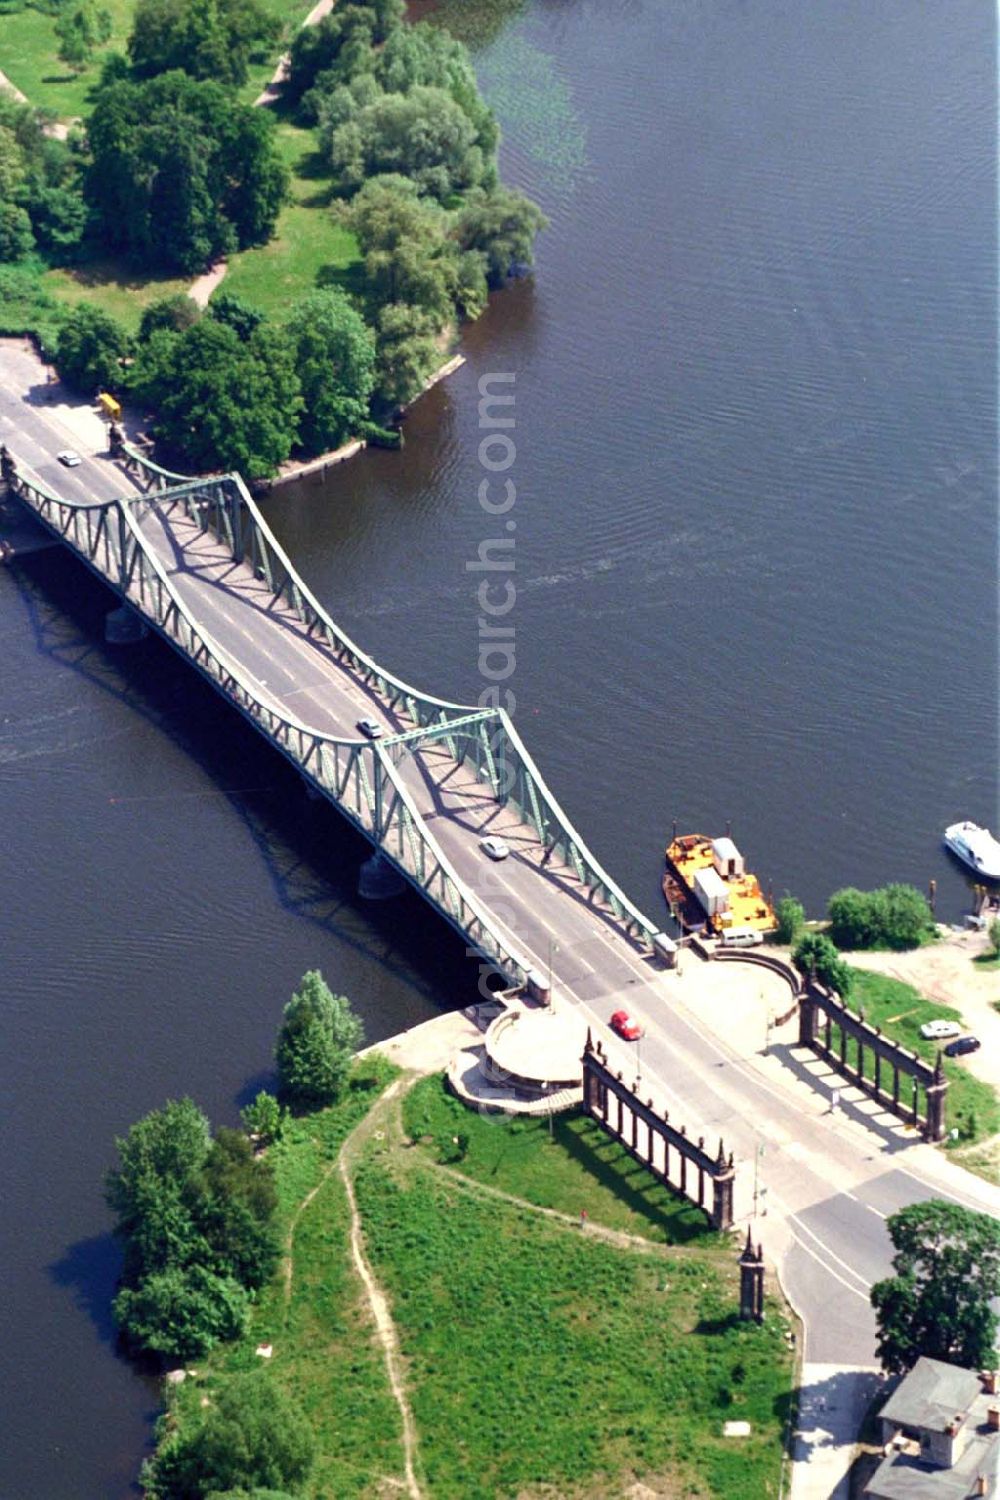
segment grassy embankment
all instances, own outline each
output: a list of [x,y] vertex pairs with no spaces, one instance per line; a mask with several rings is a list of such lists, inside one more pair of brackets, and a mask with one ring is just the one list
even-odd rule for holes
[[[403,1353],[418,1438],[417,1472],[427,1497],[461,1500],[552,1494],[613,1499],[639,1474],[657,1476],[671,1495],[777,1495],[782,1435],[792,1377],[785,1313],[772,1301],[763,1328],[737,1321],[735,1244],[705,1231],[701,1217],[669,1197],[636,1165],[578,1120],[523,1125],[470,1115],[433,1078],[419,1083],[405,1102],[402,1126],[396,1100],[384,1105],[357,1157],[354,1181],[368,1252],[377,1277],[388,1293]],[[202,1398],[227,1371],[262,1364],[252,1353],[257,1342],[274,1342],[267,1376],[287,1385],[312,1415],[321,1451],[309,1496],[379,1495],[401,1470],[400,1426],[348,1255],[348,1212],[340,1176],[329,1170],[347,1123],[340,1108],[299,1122],[275,1155],[284,1221],[289,1224],[307,1193],[320,1186],[295,1226],[290,1299],[282,1276],[260,1301],[249,1336],[236,1348],[219,1351],[175,1394],[174,1411],[182,1421],[196,1420]],[[503,1201],[487,1190],[497,1189],[570,1215],[564,1221]],[[751,1422],[750,1438],[722,1438],[722,1424],[733,1417]],[[635,1240],[601,1238],[602,1225]],[[588,1209],[588,1231],[579,1230],[579,1209]]]
[[[863,970],[853,970],[853,980],[849,1002],[853,1010],[863,1010],[866,1020],[881,1027],[886,1034],[932,1062],[942,1043],[923,1039],[919,1029],[922,1024],[932,1019],[948,1019],[963,1024],[960,1011],[923,997],[913,986],[890,977]],[[957,1127],[961,1137],[952,1147],[963,1153],[970,1146],[994,1136],[1000,1129],[1000,1100],[992,1087],[969,1072],[962,1060],[944,1058],[945,1073],[949,1083],[947,1114],[949,1128]],[[962,1163],[971,1166],[971,1157]],[[872,1074],[872,1068],[866,1066],[866,1073]]]
[[[360,263],[354,238],[328,212],[332,197],[328,181],[323,181],[313,133],[279,117],[277,131],[280,148],[291,174],[289,201],[282,210],[272,239],[267,245],[240,253],[231,259],[225,287],[277,319],[284,315],[296,299],[317,286],[338,285],[358,290]],[[31,9],[4,17],[4,70],[33,103],[67,120],[87,114],[89,90],[98,76],[101,53],[82,75],[73,75],[57,58],[52,18]],[[68,307],[83,302],[97,304],[134,332],[145,307],[153,300],[187,290],[190,279],[137,273],[118,261],[103,256],[78,266],[43,271],[39,278],[42,291]],[[115,27],[106,51],[124,50],[134,8],[134,0],[108,0]],[[290,7],[287,0],[268,0],[268,8],[282,21],[286,38],[291,36],[312,7],[305,0]],[[246,103],[256,97],[274,72],[275,57],[252,66],[250,80],[239,96]]]

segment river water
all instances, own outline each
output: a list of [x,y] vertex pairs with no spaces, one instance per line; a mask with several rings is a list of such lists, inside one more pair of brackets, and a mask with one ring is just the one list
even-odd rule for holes
[[[375,453],[267,502],[271,521],[313,588],[358,641],[402,675],[438,694],[473,701],[485,687],[475,587],[513,577],[516,719],[554,792],[612,872],[646,911],[658,912],[662,848],[671,828],[733,832],[764,880],[817,912],[837,885],[938,879],[940,914],[957,918],[967,892],[938,847],[941,827],[961,815],[998,825],[995,54],[992,4],[850,0],[806,10],[785,0],[533,0],[478,52],[480,73],[505,127],[504,173],[540,200],[552,222],[539,244],[537,276],[498,296],[463,344],[468,363],[410,414],[403,454]],[[116,654],[101,644],[107,597],[68,557],[49,552],[0,575],[0,743],[4,1101],[3,1500],[125,1496],[148,1438],[157,1394],[115,1356],[107,1310],[117,1265],[99,1192],[114,1135],[169,1096],[189,1092],[221,1123],[265,1080],[281,1004],[310,965],[355,999],[375,1039],[468,998],[472,980],[456,941],[409,896],[389,912],[356,901],[357,840],[158,642]],[[501,520],[480,506],[478,382],[487,375],[514,375],[513,465],[515,503]],[[513,575],[470,572],[481,542],[509,539]]]

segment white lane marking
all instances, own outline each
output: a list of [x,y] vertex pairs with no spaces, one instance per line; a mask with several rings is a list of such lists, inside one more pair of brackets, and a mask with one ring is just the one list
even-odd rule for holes
[[[790,1212],[785,1208],[784,1213],[787,1222],[799,1229],[813,1240],[823,1254],[835,1262],[864,1289],[863,1294],[867,1299],[868,1291],[868,1284],[860,1274],[847,1262],[830,1249],[800,1218],[797,1214]],[[780,1200],[774,1199],[776,1203]]]
[[832,1277],[848,1291],[862,1300],[866,1305],[870,1305],[870,1300],[867,1290],[862,1292],[852,1285],[832,1267],[814,1250],[797,1236],[793,1227],[792,1234],[796,1244],[808,1255],[819,1264],[826,1274]]
[[864,1202],[864,1206],[871,1212],[884,1221],[889,1217],[876,1208],[871,1203]]

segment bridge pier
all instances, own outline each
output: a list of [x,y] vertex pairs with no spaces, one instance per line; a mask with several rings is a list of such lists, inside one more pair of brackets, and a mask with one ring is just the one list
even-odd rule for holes
[[105,639],[107,643],[115,645],[124,645],[137,643],[148,636],[148,628],[145,623],[129,605],[124,604],[107,614],[105,621]]
[[364,861],[359,870],[358,893],[363,898],[371,900],[386,900],[401,894],[405,888],[406,882],[391,863],[381,852],[376,851],[368,860]]

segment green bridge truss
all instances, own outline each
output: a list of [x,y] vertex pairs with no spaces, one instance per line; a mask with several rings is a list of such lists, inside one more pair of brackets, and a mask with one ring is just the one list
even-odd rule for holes
[[[539,842],[556,875],[563,867],[573,874],[590,902],[636,941],[666,955],[674,945],[634,905],[595,859],[554,798],[505,711],[457,704],[419,692],[379,666],[336,625],[297,574],[238,474],[192,480],[161,468],[125,444],[120,455],[138,490],[103,502],[71,502],[26,479],[8,459],[3,476],[11,489],[53,535],[66,542],[138,615],[180,652],[328,798],[402,875],[424,895],[475,950],[494,963],[511,983],[525,984],[531,967],[443,851],[400,775],[404,756],[439,741],[458,765],[470,765],[500,805],[512,806]],[[373,741],[338,738],[315,730],[277,705],[207,633],[177,591],[140,527],[152,497],[161,516],[176,507],[224,546],[294,612],[311,638],[380,698],[410,729]]]

